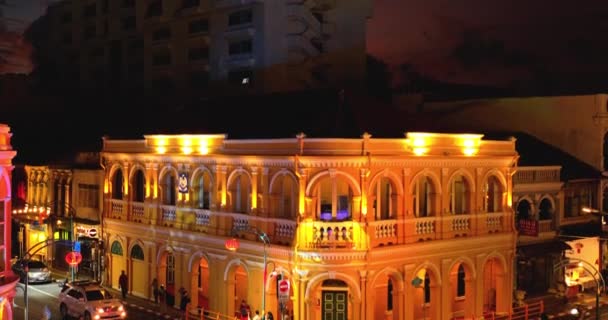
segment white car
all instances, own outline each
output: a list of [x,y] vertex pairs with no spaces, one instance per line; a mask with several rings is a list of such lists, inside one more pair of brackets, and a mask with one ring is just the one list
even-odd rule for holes
[[113,298],[110,293],[96,282],[84,281],[75,281],[64,285],[59,295],[60,309],[61,314],[64,319],[69,316],[78,318],[82,317],[86,320],[109,319],[125,319],[127,315],[126,309],[121,300]]

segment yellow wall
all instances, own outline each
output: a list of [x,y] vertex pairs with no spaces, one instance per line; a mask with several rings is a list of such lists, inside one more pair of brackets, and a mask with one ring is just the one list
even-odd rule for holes
[[[130,290],[133,295],[144,297],[149,297],[150,293],[148,282],[148,266],[147,262],[139,260],[133,260],[132,264],[131,281],[131,290]],[[120,271],[117,272],[120,273]]]

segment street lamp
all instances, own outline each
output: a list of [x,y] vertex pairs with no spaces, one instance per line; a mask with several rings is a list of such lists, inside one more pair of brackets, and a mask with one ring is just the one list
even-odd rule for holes
[[[255,234],[257,238],[263,242],[263,261],[264,269],[262,285],[262,314],[265,315],[266,289],[267,265],[267,250],[266,246],[270,244],[270,240],[267,234],[261,230],[255,227],[246,226],[244,227],[233,227],[231,234],[235,236],[241,233],[248,233]],[[239,248],[239,240],[235,237],[226,240],[225,245],[227,249],[234,252]]]

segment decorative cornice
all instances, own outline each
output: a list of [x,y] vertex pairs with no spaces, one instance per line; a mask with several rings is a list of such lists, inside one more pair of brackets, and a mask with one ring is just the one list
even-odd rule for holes
[[222,261],[227,259],[229,257],[226,255],[217,254],[211,253],[207,253],[208,256],[213,259],[218,260],[222,260]]

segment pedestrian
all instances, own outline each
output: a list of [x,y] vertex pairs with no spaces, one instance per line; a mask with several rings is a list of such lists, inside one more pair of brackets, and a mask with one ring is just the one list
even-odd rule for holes
[[155,304],[158,304],[159,292],[158,282],[157,278],[154,278],[151,285],[153,293],[154,301]]
[[166,310],[166,290],[163,284],[161,284],[159,288],[159,297],[160,307],[160,311],[163,312]]
[[249,306],[244,299],[243,299],[240,306],[240,319],[243,320],[249,320],[250,308]]
[[187,308],[187,307],[190,302],[190,298],[188,292],[182,286],[179,291],[181,296],[180,303],[180,310],[182,314],[182,318],[185,319],[187,319],[187,314],[186,316]]
[[261,320],[259,313],[259,310],[256,310],[255,313],[254,318],[253,316],[252,320]]
[[128,278],[123,269],[119,278],[119,287],[121,290],[123,299],[126,299],[127,294],[128,290]]
[[270,311],[269,310],[264,320],[274,320],[274,317],[272,312]]

